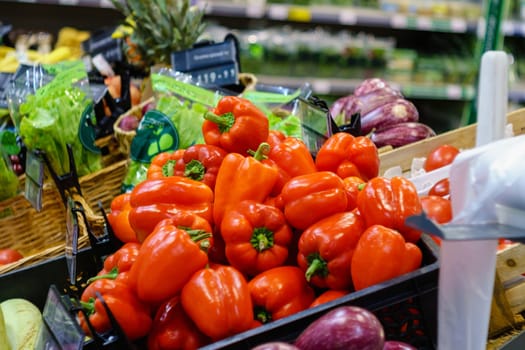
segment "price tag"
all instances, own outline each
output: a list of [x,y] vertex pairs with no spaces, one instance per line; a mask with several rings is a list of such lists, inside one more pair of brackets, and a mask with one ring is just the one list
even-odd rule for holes
[[357,23],[357,16],[354,11],[346,9],[342,9],[344,10],[340,11],[339,18],[339,23],[346,25],[353,25]]
[[70,283],[74,285],[76,280],[76,257],[78,249],[78,243],[79,231],[78,218],[77,213],[75,209],[76,205],[72,198],[68,196],[67,200],[66,221],[66,235],[65,254],[68,271],[69,275]]
[[62,5],[68,5],[72,6],[77,5],[79,4],[79,0],[58,0],[58,3]]
[[505,35],[514,35],[516,31],[517,33],[518,26],[513,23],[515,22],[509,21],[504,21],[502,25],[502,30]]
[[264,16],[265,12],[266,1],[264,0],[248,0],[246,6],[246,16],[250,18],[261,18]]
[[432,20],[428,17],[418,17],[417,19],[417,23],[416,25],[418,29],[423,30],[428,30],[432,29]]
[[391,21],[391,26],[394,28],[406,28],[407,26],[408,21],[407,17],[403,15],[396,14],[392,16]]
[[43,160],[32,151],[27,151],[26,160],[26,167],[25,196],[31,204],[36,211],[41,211],[42,207],[43,184],[44,182],[44,164]]
[[449,85],[448,87],[447,85],[446,93],[447,97],[451,99],[460,99],[462,96],[463,95],[461,86],[455,85]]
[[99,6],[103,8],[114,8],[114,7],[113,3],[109,0],[100,0],[100,4]]
[[452,18],[450,22],[451,30],[454,32],[463,33],[467,31],[467,23],[464,19],[458,18]]
[[41,328],[35,349],[58,350],[64,349],[73,350],[78,350],[82,349],[85,336],[77,321],[69,311],[56,286],[51,285],[49,289],[42,316],[43,316],[44,325]]
[[14,77],[14,74],[10,73],[6,73],[0,72],[0,109],[6,109],[8,108],[7,97],[7,91],[8,85],[13,77]]
[[310,22],[312,18],[312,14],[309,8],[303,7],[291,7],[288,12],[288,19],[292,21],[301,22]]
[[288,19],[288,7],[284,5],[270,5],[269,9],[268,10],[268,16],[270,19],[279,20],[284,20]]
[[331,92],[331,88],[332,86],[329,80],[317,79],[312,82],[312,87],[316,94],[328,94]]

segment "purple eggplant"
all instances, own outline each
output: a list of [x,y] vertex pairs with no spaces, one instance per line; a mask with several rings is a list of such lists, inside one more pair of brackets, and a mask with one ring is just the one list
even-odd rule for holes
[[301,350],[295,346],[295,345],[283,342],[280,342],[276,341],[274,342],[270,342],[259,345],[251,349],[252,350]]
[[393,124],[372,132],[369,136],[377,147],[381,147],[390,145],[395,148],[431,137],[436,135],[435,131],[425,124],[417,122],[407,122],[403,123]]
[[341,306],[329,312],[310,324],[299,336],[296,340],[295,345],[302,350],[383,350],[385,338],[383,328],[380,322],[374,314],[363,308],[355,306]]
[[383,90],[388,90],[392,88],[386,81],[380,78],[374,77],[376,78],[370,78],[362,81],[354,90],[354,95],[357,96],[366,95],[372,92]]
[[417,109],[412,102],[402,98],[398,98],[380,106],[366,114],[361,114],[361,132],[364,136],[374,129],[380,129],[389,125],[408,122],[417,122],[419,119],[419,114]]

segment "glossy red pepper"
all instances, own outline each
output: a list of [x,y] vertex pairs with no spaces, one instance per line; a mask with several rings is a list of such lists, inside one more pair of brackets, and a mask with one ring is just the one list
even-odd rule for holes
[[405,225],[405,219],[410,216],[422,213],[422,208],[417,189],[411,181],[403,177],[394,177],[390,179],[383,177],[377,177],[368,181],[364,188],[359,193],[357,202],[358,208],[365,220],[367,226],[378,224],[397,230],[404,236],[407,241],[415,243],[420,239],[421,231]]
[[311,307],[315,307],[322,304],[327,303],[340,298],[350,293],[348,290],[327,290],[322,293],[314,300],[310,306]]
[[343,180],[335,174],[327,171],[323,171],[294,177],[284,185],[281,195],[284,206],[284,210],[285,216],[291,226],[298,229],[303,230],[321,219],[336,213],[345,211],[347,206],[347,197]]
[[129,242],[138,242],[135,231],[134,231],[129,222],[128,215],[131,208],[130,199],[131,195],[129,193],[125,193],[115,196],[112,201],[110,207],[111,211],[107,216],[110,225],[115,235],[120,241],[124,243]]
[[267,162],[276,166],[279,171],[279,176],[272,194],[277,195],[280,193],[285,183],[296,176],[318,172],[312,156],[306,144],[301,140],[295,137],[287,137],[282,140],[271,147]]
[[187,229],[196,230],[211,233],[212,231],[212,227],[208,221],[194,212],[179,208],[170,204],[159,203],[161,204],[143,205],[130,210],[128,217],[131,226],[136,233],[137,239],[142,243],[148,235],[149,236],[159,222],[165,219],[171,219],[176,227]]
[[136,291],[138,296],[141,300],[155,305],[161,303],[178,294],[194,273],[208,264],[208,258],[205,251],[209,246],[209,239],[212,234],[199,232],[193,237],[186,231],[177,227],[171,219],[165,219],[158,224],[153,231],[142,244],[138,256],[129,273],[130,284]]
[[395,230],[381,225],[373,225],[366,230],[360,238],[352,258],[351,271],[353,283],[355,290],[360,290],[405,274],[415,270],[421,266],[422,260],[422,252],[418,246],[405,240],[401,234]]
[[204,144],[196,144],[187,148],[180,159],[175,163],[175,175],[186,177],[194,180],[203,182],[213,190],[215,186],[218,170],[224,158],[228,154],[225,150],[217,146]]
[[269,132],[269,121],[265,114],[252,103],[248,100],[237,96],[224,96],[218,103],[214,110],[205,114],[205,120],[202,126],[202,132],[206,143],[220,147],[229,152],[238,153],[244,155],[248,155],[248,151],[255,151],[260,144],[268,140]]
[[112,254],[105,258],[102,270],[96,276],[89,279],[88,284],[96,280],[106,278],[119,280],[128,283],[129,275],[128,273],[137,258],[140,247],[140,244],[135,242],[130,242],[125,244]]
[[213,219],[212,208],[214,196],[213,191],[204,183],[180,176],[173,176],[157,179],[148,179],[141,182],[132,190],[130,200],[131,208],[137,208],[141,206],[160,205],[165,209],[171,208],[174,210],[183,210],[192,212],[202,217],[211,223]]
[[315,297],[314,291],[305,280],[303,272],[298,267],[292,266],[281,266],[264,271],[253,278],[248,284],[253,302],[255,319],[264,324],[276,320],[292,315],[309,308]]
[[253,307],[247,282],[241,272],[230,266],[210,264],[210,266],[197,271],[184,286],[181,295],[182,304],[185,311],[203,333],[216,341],[250,329],[254,326]]
[[261,162],[269,151],[269,144],[263,143],[257,149],[253,156],[243,156],[237,153],[229,153],[224,159],[218,172],[215,190],[215,196],[213,206],[214,223],[216,227],[220,227],[224,214],[228,210],[244,200],[253,200],[257,202],[264,202],[271,192],[277,180],[278,172],[276,168]]
[[225,253],[230,264],[246,275],[252,276],[260,272],[282,265],[288,257],[288,248],[292,240],[292,232],[286,221],[283,213],[275,207],[252,201],[242,201],[236,206],[227,211],[222,221],[220,231],[225,243]]
[[365,186],[366,182],[359,177],[355,176],[351,176],[343,179],[347,196],[347,210],[350,211],[357,207],[357,198],[359,193]]
[[352,283],[350,271],[351,263],[354,252],[360,237],[366,228],[363,220],[356,210],[349,212],[336,213],[317,222],[308,227],[301,235],[298,246],[299,253],[297,259],[299,266],[305,274],[306,280],[316,287],[324,288],[350,290]]
[[191,319],[187,316],[182,307],[180,300],[180,296],[175,296],[161,305],[157,311],[148,337],[148,350],[195,350],[210,343],[210,339],[200,332]]
[[154,156],[148,168],[147,173],[147,179],[157,179],[175,175],[175,166],[178,160],[181,159],[185,152],[185,149],[179,149],[172,152],[162,152]]
[[[81,295],[81,304],[88,314],[89,320],[96,332],[101,333],[108,332],[111,328],[111,324],[101,300],[96,297],[97,292],[100,294],[112,313],[125,334],[131,340],[136,340],[147,335],[151,327],[152,319],[150,315],[151,311],[150,307],[146,304],[140,301],[128,284],[117,280],[107,279],[100,279],[88,285]],[[83,316],[79,316],[80,323],[86,334],[91,334]]]
[[368,137],[362,136],[355,137],[348,133],[341,132],[333,135],[323,143],[317,154],[315,162],[318,170],[323,171],[331,171],[337,174],[342,178],[353,176],[357,176],[366,181],[374,177],[378,176],[379,168],[379,157],[377,147]]

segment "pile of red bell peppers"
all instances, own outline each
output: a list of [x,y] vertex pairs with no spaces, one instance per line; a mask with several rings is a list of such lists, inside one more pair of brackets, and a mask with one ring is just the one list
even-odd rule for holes
[[[404,218],[421,212],[422,206],[415,187],[409,180],[399,177],[389,179],[378,176],[379,160],[377,148],[366,136],[355,137],[347,133],[336,133],[325,141],[314,159],[303,141],[269,130],[268,118],[249,101],[238,97],[225,97],[206,115],[202,130],[205,142],[172,152],[159,154],[149,167],[148,178],[129,192],[113,199],[109,221],[116,235],[125,245],[105,260],[104,268],[83,291],[82,300],[96,332],[109,330],[110,322],[95,292],[100,293],[130,340],[147,339],[149,349],[192,349],[291,315],[319,304],[412,271],[422,266],[422,253],[417,244],[421,233],[404,225]],[[84,330],[90,331],[80,316]]]

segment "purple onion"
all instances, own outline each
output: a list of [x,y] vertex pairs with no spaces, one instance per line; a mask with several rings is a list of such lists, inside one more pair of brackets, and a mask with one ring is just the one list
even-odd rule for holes
[[384,80],[376,77],[377,78],[370,78],[363,81],[354,89],[354,96],[359,96],[368,94],[375,91],[382,90],[388,90],[393,88]]
[[393,124],[372,132],[370,138],[378,148],[389,145],[395,148],[399,147],[431,137],[436,135],[435,131],[427,125],[417,122],[408,122],[404,123]]
[[398,98],[381,106],[380,106],[366,114],[361,114],[361,131],[364,136],[374,129],[380,129],[389,125],[407,122],[417,122],[419,119],[419,114],[417,109],[412,102],[402,98]]

